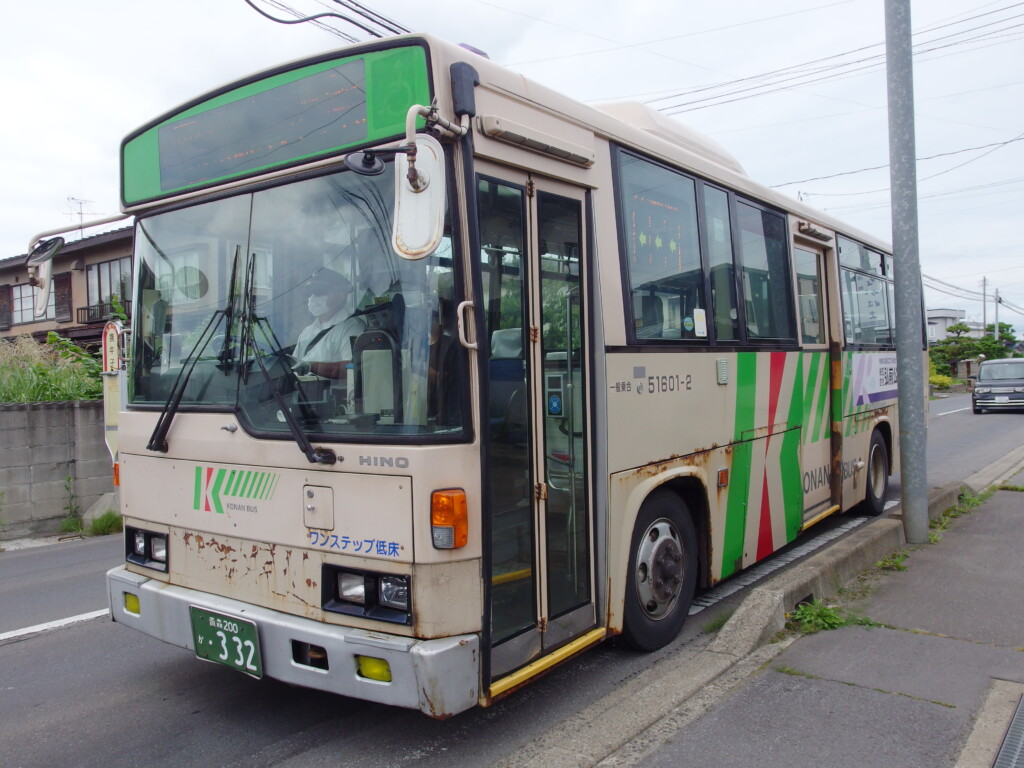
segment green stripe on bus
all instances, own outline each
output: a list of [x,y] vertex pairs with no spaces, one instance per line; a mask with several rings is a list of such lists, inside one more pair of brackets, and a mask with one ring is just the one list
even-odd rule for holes
[[[802,526],[803,506],[803,492],[801,468],[801,430],[791,428],[784,434],[781,455],[781,476],[787,541],[792,541],[799,533]],[[806,410],[800,395],[807,395],[807,390],[802,387],[803,377],[803,356],[797,356],[797,368],[794,381],[793,393],[790,399],[788,421],[789,425],[796,425]],[[815,354],[812,358],[812,371],[818,358]]]
[[741,442],[742,436],[751,432],[756,424],[757,382],[757,353],[738,353],[737,360],[734,441],[730,482],[724,527],[722,569],[721,577],[725,577],[739,570],[742,566],[752,454],[752,446],[749,441]]
[[808,373],[803,395],[802,420],[801,424],[805,443],[812,443],[818,441],[817,429],[812,427],[812,413],[815,403],[815,394],[818,389],[819,366],[821,361],[821,353],[811,353]]
[[820,372],[820,379],[818,385],[818,400],[814,427],[814,431],[817,436],[817,440],[827,439],[831,435],[830,425],[825,416],[826,410],[826,405],[829,401],[829,395],[831,391],[830,366],[828,357],[824,352],[821,359],[825,360]]
[[195,471],[194,498],[194,510],[198,511],[201,509],[203,484],[203,466],[196,466]]

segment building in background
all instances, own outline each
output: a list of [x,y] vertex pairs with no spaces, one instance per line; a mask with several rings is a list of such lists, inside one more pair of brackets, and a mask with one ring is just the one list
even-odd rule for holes
[[0,338],[29,335],[43,341],[49,331],[54,331],[82,346],[98,345],[104,323],[111,317],[112,297],[116,295],[130,317],[131,307],[126,297],[131,297],[133,231],[130,226],[67,243],[54,259],[52,288],[45,318],[35,318],[33,310],[37,289],[29,283],[26,254],[0,260]]
[[965,323],[970,329],[967,336],[971,338],[982,338],[984,334],[983,324],[979,322],[966,320],[966,310],[958,309],[938,308],[927,310],[927,321],[928,343],[933,344],[948,337],[948,328],[952,325],[959,323]]

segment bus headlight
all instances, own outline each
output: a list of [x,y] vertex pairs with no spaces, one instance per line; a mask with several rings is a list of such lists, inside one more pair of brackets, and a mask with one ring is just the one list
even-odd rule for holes
[[167,538],[163,535],[155,534],[151,536],[150,543],[151,556],[153,560],[162,563],[166,563],[167,557]]
[[124,530],[125,542],[125,556],[126,562],[164,572],[168,571],[168,536],[164,533],[159,533],[126,526]]
[[324,564],[322,572],[322,607],[325,611],[412,626],[411,599],[411,575],[365,571]]
[[362,605],[366,603],[365,596],[365,578],[362,573],[340,572],[337,577],[338,581],[337,585],[338,595],[342,600]]
[[386,575],[379,578],[379,604],[385,607],[405,612],[409,610],[409,586],[408,577]]

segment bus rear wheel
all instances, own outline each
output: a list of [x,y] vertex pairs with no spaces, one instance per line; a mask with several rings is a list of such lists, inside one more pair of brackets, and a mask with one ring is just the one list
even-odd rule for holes
[[698,560],[695,528],[686,503],[676,494],[667,490],[657,490],[645,500],[636,521],[632,535],[627,576],[622,639],[626,645],[637,650],[652,651],[662,647],[677,637],[686,619],[696,586]]
[[884,511],[889,475],[889,459],[885,439],[877,430],[872,433],[866,468],[866,495],[861,507],[863,512],[870,516],[878,516]]

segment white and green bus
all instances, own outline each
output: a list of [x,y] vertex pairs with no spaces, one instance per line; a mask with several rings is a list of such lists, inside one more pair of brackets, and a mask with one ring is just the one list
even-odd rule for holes
[[118,436],[126,563],[107,574],[111,611],[118,622],[250,675],[446,716],[490,702],[611,635],[638,649],[657,649],[677,637],[696,593],[769,556],[817,521],[856,506],[878,514],[898,455],[892,259],[886,244],[753,182],[723,148],[640,104],[586,107],[467,50],[424,35],[378,40],[280,67],[219,88],[145,125],[122,142],[122,211],[135,217],[133,320]]

